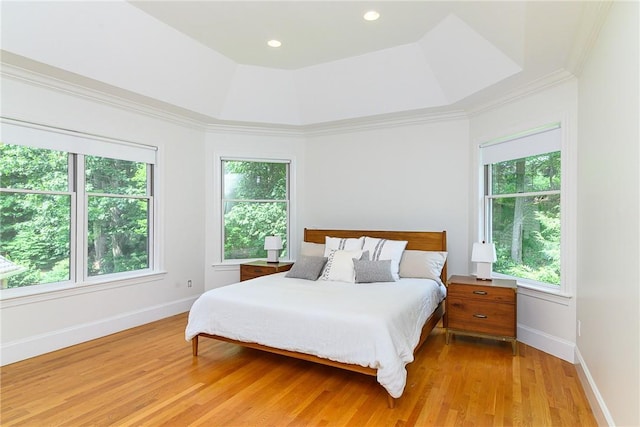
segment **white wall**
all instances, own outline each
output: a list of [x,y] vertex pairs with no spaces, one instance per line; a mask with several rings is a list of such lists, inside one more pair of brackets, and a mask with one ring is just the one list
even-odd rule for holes
[[[83,92],[83,96],[72,95],[69,91],[74,89],[58,82],[48,82],[56,86],[48,86],[46,79],[21,72],[21,79],[4,76],[2,80],[2,116],[105,136],[158,146],[160,162],[157,170],[159,174],[160,232],[163,274],[153,279],[130,280],[118,287],[103,285],[16,299],[3,299],[0,304],[2,365],[11,362],[91,339],[188,310],[192,302],[204,290],[204,268],[203,263],[204,237],[201,231],[204,220],[204,165],[202,161],[204,150],[204,132],[200,130],[174,124],[169,121],[131,110],[114,106],[111,99],[100,99],[100,95]],[[192,280],[194,286],[187,288],[187,280]]]
[[563,130],[563,175],[562,226],[564,239],[562,243],[562,279],[566,292],[566,296],[558,296],[519,287],[518,292],[518,340],[570,362],[574,362],[576,297],[575,292],[575,193],[577,102],[577,82],[573,78],[566,82],[546,90],[501,104],[497,104],[491,108],[474,114],[470,121],[470,138],[474,170],[479,172],[472,175],[474,183],[471,197],[475,201],[473,207],[472,234],[475,239],[480,238],[478,220],[481,209],[481,195],[479,191],[480,167],[478,161],[478,145],[499,137],[504,137],[550,123],[561,122]]
[[322,228],[417,230],[436,231],[446,230],[449,251],[448,274],[468,274],[469,174],[468,123],[466,119],[449,119],[440,122],[390,125],[368,130],[356,130],[309,137],[306,150],[305,187],[305,201],[301,215],[303,227]]
[[578,353],[595,393],[593,404],[602,406],[607,423],[611,425],[640,426],[640,251],[639,247],[640,231],[639,116],[639,6],[638,2],[614,2],[591,56],[579,78],[578,215],[578,299],[577,318],[582,324],[581,335],[577,337]]

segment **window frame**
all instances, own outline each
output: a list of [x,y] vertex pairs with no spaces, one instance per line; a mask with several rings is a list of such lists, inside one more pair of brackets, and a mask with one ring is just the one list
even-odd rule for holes
[[[219,194],[216,198],[218,206],[216,210],[218,218],[218,227],[220,238],[218,247],[219,255],[216,261],[223,265],[237,265],[257,259],[267,259],[261,258],[225,259],[225,243],[226,239],[225,232],[224,210],[225,202],[235,201],[261,203],[270,202],[286,203],[287,225],[286,237],[287,247],[287,256],[281,259],[284,261],[292,259],[292,212],[291,208],[293,195],[292,186],[292,179],[294,167],[294,163],[293,159],[289,158],[266,156],[257,157],[239,156],[228,156],[221,155],[216,156],[217,176],[219,183],[217,187]],[[227,161],[266,163],[283,163],[287,165],[286,200],[264,199],[226,199],[224,193],[225,184],[224,171],[225,171],[224,164]]]
[[[161,266],[159,228],[160,217],[159,200],[156,194],[159,179],[158,171],[160,157],[158,147],[27,122],[2,117],[1,122],[4,131],[9,128],[8,134],[15,138],[24,130],[25,137],[19,141],[7,140],[2,142],[9,144],[27,146],[42,149],[64,151],[68,156],[68,192],[49,192],[35,191],[35,193],[62,193],[71,195],[69,280],[0,290],[0,298],[3,307],[53,298],[61,293],[77,294],[105,289],[115,286],[124,286],[158,280],[164,275]],[[84,155],[115,158],[146,163],[147,171],[147,193],[145,197],[148,201],[148,241],[147,245],[148,267],[144,269],[90,276],[87,268],[88,258],[88,245],[87,236],[89,195],[85,190]],[[91,143],[90,152],[80,153],[59,148],[67,142],[72,146],[78,140]],[[146,152],[151,153],[147,157],[153,156],[153,163],[126,157]],[[99,152],[101,148],[107,152],[122,149],[126,154],[122,156],[111,155],[107,156]],[[53,143],[49,145],[46,137],[50,136]],[[7,189],[12,192],[27,192],[21,190]]]
[[[492,189],[492,171],[494,163],[484,165],[484,173],[485,177],[484,182],[484,233],[487,242],[493,242],[493,222],[492,201],[496,199],[507,198],[515,199],[520,198],[524,199],[535,196],[556,195],[560,196],[560,209],[562,209],[562,195],[560,189],[556,190],[533,191],[518,193],[493,194]],[[556,285],[551,283],[543,282],[532,279],[517,276],[513,276],[495,271],[491,273],[497,278],[514,279],[521,283],[526,283],[531,286],[546,288],[553,290],[559,289],[562,283],[562,251],[561,253],[561,263],[560,284]],[[562,157],[561,150],[552,152],[560,152],[560,161],[562,166]],[[562,223],[561,225],[561,237],[562,235]],[[547,153],[538,153],[541,155]]]
[[[577,198],[575,183],[577,155],[575,147],[576,141],[575,121],[570,114],[565,112],[558,115],[550,114],[541,120],[529,122],[508,128],[491,136],[476,139],[475,154],[477,169],[477,224],[475,241],[485,240],[489,229],[488,225],[487,204],[485,200],[485,189],[488,184],[485,173],[485,162],[483,162],[483,148],[494,143],[506,141],[537,133],[555,127],[560,129],[560,149],[547,151],[560,151],[561,159],[561,186],[560,190],[561,230],[560,248],[561,264],[560,286],[543,283],[524,278],[509,276],[493,272],[495,278],[515,279],[523,294],[543,299],[563,305],[567,305],[574,293],[576,272],[576,226],[575,221]],[[533,154],[527,154],[521,157],[527,157]]]

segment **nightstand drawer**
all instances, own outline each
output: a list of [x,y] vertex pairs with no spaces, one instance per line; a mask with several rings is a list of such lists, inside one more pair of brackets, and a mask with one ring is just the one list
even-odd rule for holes
[[291,262],[269,263],[262,261],[256,261],[240,265],[240,280],[243,281],[267,275],[287,271],[292,267],[293,263]]
[[501,336],[511,337],[515,336],[515,312],[512,305],[508,304],[496,303],[489,301],[485,302],[481,301],[457,298],[448,295],[448,304],[449,308],[448,319],[448,328]]
[[258,266],[248,265],[241,265],[241,275],[244,277],[249,277],[253,278],[274,273],[275,269]]
[[514,289],[498,287],[471,285],[459,284],[450,284],[448,288],[448,297],[453,298],[486,300],[496,302],[515,304],[515,294]]

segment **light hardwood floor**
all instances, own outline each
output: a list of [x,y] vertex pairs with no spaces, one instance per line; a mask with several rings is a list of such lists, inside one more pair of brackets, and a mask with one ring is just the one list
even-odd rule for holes
[[454,337],[450,345],[445,344],[444,330],[436,327],[408,369],[408,383],[394,410],[387,407],[386,393],[374,378],[207,339],[201,339],[199,357],[191,357],[191,345],[184,340],[186,313],[1,368],[1,426],[65,426],[175,426],[194,425],[217,426],[413,426],[494,426],[507,425],[538,426],[592,426],[596,425],[573,365],[519,343],[519,356],[513,358],[510,344],[475,338]]

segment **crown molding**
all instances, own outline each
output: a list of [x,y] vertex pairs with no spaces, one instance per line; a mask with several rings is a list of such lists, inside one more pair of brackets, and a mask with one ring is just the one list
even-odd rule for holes
[[579,27],[566,63],[566,68],[576,76],[580,75],[595,45],[601,30],[607,18],[613,3],[614,2],[610,0],[604,1],[593,1],[585,3]]
[[354,132],[359,132],[405,126],[419,125],[430,123],[460,120],[464,120],[468,119],[468,115],[463,109],[453,109],[440,108],[434,109],[415,110],[356,118],[310,125],[304,126],[305,135],[313,137]]
[[208,132],[214,133],[237,134],[246,134],[268,136],[301,137],[306,135],[302,126],[296,125],[273,124],[235,121],[207,123],[204,129]]
[[[2,62],[0,62],[0,76],[4,78],[67,95],[70,95],[104,105],[117,108],[191,128],[203,130],[204,116],[168,104],[81,76],[61,70],[42,64],[45,68],[41,71],[8,62],[5,59],[19,56],[2,51]],[[71,78],[81,83],[71,82]]]
[[[479,106],[467,107],[463,105],[413,110],[320,123],[303,125],[290,125],[220,120],[141,95],[43,64],[3,51],[0,73],[2,77],[85,99],[101,104],[122,109],[186,127],[206,132],[213,132],[288,137],[311,137],[368,131],[389,128],[468,119],[479,114],[494,109],[576,78],[572,73],[564,69],[558,70],[510,92],[506,95]],[[28,67],[21,66],[23,61]],[[8,57],[12,62],[4,61]]]
[[[209,132],[216,132],[273,136],[299,137],[323,135],[370,130],[376,129],[466,118],[466,113],[461,110],[448,111],[444,109],[433,110],[415,110],[403,112],[349,119],[310,125],[290,125],[220,120],[137,94],[53,67],[23,58],[3,51],[3,59],[0,65],[0,75],[4,78],[15,80],[26,84],[85,99],[101,104],[126,110],[183,126]],[[14,62],[24,62],[27,67],[6,61],[7,57]]]
[[470,118],[478,115],[504,106],[530,96],[534,94],[576,79],[574,75],[565,69],[561,69],[533,81],[517,89],[510,92],[506,95],[486,103],[468,109],[467,112]]

